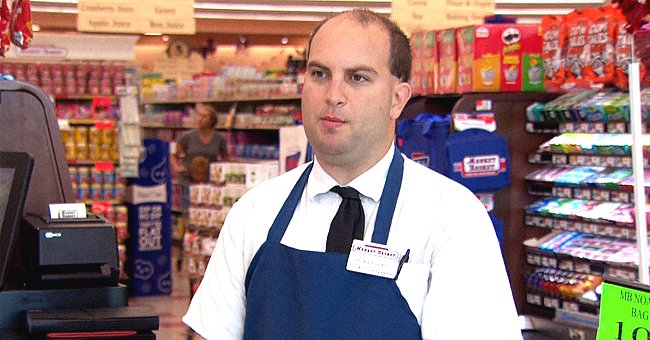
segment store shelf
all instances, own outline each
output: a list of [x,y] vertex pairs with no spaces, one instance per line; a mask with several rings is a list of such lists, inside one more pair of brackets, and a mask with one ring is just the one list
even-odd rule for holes
[[609,237],[623,238],[633,240],[636,236],[633,224],[627,224],[606,222],[584,221],[554,216],[550,216],[538,215],[530,213],[526,213],[525,218],[525,225],[530,226],[554,229],[559,230],[564,230],[580,232]]
[[97,97],[110,97],[112,102],[115,103],[119,97],[115,95],[93,95],[87,94],[85,95],[56,95],[54,99],[56,100],[54,101],[64,100],[87,101],[92,100]]
[[[632,187],[623,187],[616,189],[590,188],[557,185],[557,184],[550,182],[530,181],[528,189],[529,194],[537,196],[581,199],[597,201],[621,203],[631,203],[633,200]],[[646,192],[650,192],[650,188],[646,188]]]
[[[598,155],[576,154],[556,153],[548,151],[536,151],[528,154],[528,162],[532,164],[548,164],[561,165],[584,166],[599,166],[621,168],[632,168],[632,160],[631,156],[623,155]],[[647,158],[644,158],[644,166],[648,167],[649,163]]]
[[293,96],[279,96],[257,97],[226,98],[191,98],[183,99],[163,100],[159,100],[148,98],[142,98],[142,104],[162,105],[177,104],[208,103],[219,103],[242,102],[256,102],[279,101],[291,101],[300,100],[302,96],[297,95]]

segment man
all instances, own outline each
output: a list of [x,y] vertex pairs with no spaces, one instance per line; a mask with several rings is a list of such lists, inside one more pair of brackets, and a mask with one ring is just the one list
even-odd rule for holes
[[[521,339],[509,284],[494,231],[484,207],[470,191],[442,176],[403,157],[394,146],[395,123],[411,94],[408,82],[411,60],[407,37],[391,22],[367,10],[356,10],[335,16],[321,24],[312,36],[309,48],[302,104],[305,131],[314,150],[315,161],[254,187],[236,203],[230,211],[203,280],[183,320],[198,333],[211,339]],[[360,192],[363,229],[353,244],[330,251],[330,242],[340,203],[354,201],[329,190],[335,186],[351,187]]]

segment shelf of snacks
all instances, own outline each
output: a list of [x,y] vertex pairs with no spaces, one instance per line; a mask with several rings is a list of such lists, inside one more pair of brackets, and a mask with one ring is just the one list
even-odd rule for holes
[[0,63],[0,74],[13,74],[16,80],[25,81],[40,87],[47,94],[55,98],[65,99],[72,98],[76,99],[87,98],[94,96],[110,96],[115,94],[115,88],[123,85],[130,76],[127,66],[123,63],[117,62],[66,61],[62,62],[31,62],[16,61]]
[[[612,237],[627,239],[635,239],[635,234],[634,223],[628,219],[626,222],[622,222],[612,221],[612,217],[607,215],[597,216],[587,220],[579,216],[566,214],[562,215],[557,211],[552,211],[551,213],[539,212],[539,207],[547,205],[560,206],[563,204],[571,205],[572,201],[554,198],[550,198],[535,202],[527,207],[524,224],[530,226],[587,233],[601,236]],[[618,204],[614,206],[619,209],[629,218],[631,218],[632,210],[632,205]],[[581,201],[573,200],[583,205],[594,206],[598,206],[601,202],[590,204],[589,201]]]
[[[631,168],[618,167],[588,166],[548,165],[531,173],[525,177],[528,182],[528,190],[530,194],[538,196],[550,196],[562,198],[570,198],[621,203],[633,203],[633,173]],[[646,174],[646,187],[650,187],[650,175]]]
[[581,305],[580,298],[586,293],[596,288],[602,281],[602,277],[595,275],[578,273],[550,268],[536,268],[533,272],[526,275],[525,281],[528,292],[526,298],[528,303],[558,310],[567,310],[575,312],[581,311]]
[[217,240],[221,227],[230,208],[247,190],[258,183],[278,175],[279,163],[275,161],[229,162],[210,163],[209,183],[197,183],[189,185],[189,203],[184,224],[185,230],[183,237],[183,269],[190,278],[190,283],[194,290],[198,285],[202,277]]
[[540,238],[527,240],[524,244],[527,256],[527,263],[537,267],[552,268],[574,272],[601,276],[606,275],[629,280],[636,280],[638,273],[637,263],[638,259],[638,249],[635,241],[572,231],[561,231],[557,230]]
[[175,83],[165,83],[163,78],[155,79],[148,77],[143,83],[141,103],[146,104],[171,104],[209,102],[216,103],[237,101],[241,102],[250,101],[289,100],[299,99],[301,86],[301,77],[291,76],[275,76],[271,77],[258,73],[254,67],[238,66],[229,66],[221,69],[220,75],[204,74],[193,79]]
[[[627,94],[613,89],[600,89],[566,93],[544,104],[536,103],[527,108],[526,132],[545,133],[556,135],[540,145],[537,151],[528,155],[528,163],[546,165],[525,176],[529,195],[544,197],[525,207],[524,224],[533,227],[549,228],[553,231],[543,237],[526,240],[524,246],[528,263],[536,268],[526,275],[527,303],[557,310],[583,311],[582,297],[597,286],[603,275],[635,280],[637,276],[637,250],[633,199],[632,140],[629,130],[629,99]],[[583,288],[573,290],[577,282],[591,282]],[[593,299],[591,308],[597,314],[597,299]],[[649,134],[643,144],[647,151],[650,140]],[[643,95],[649,105],[650,92],[645,91]],[[650,112],[650,105],[646,106],[645,116]],[[647,157],[643,162],[648,166]]]

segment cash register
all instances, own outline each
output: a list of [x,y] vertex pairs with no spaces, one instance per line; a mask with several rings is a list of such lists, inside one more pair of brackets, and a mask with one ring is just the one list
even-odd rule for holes
[[152,331],[158,328],[158,316],[148,309],[128,307],[126,287],[118,283],[118,252],[115,226],[103,218],[75,208],[73,191],[53,103],[41,90],[29,84],[16,81],[0,80],[0,333],[6,339],[36,337],[71,336],[91,338],[96,335],[111,335],[115,338],[156,339]]

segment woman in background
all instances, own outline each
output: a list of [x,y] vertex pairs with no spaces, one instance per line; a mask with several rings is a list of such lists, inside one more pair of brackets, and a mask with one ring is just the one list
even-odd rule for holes
[[[183,178],[193,182],[206,182],[208,181],[209,163],[228,160],[229,156],[225,139],[215,129],[218,119],[218,114],[215,108],[209,105],[198,103],[195,110],[197,117],[197,128],[190,131],[180,137],[176,144],[176,152],[172,159],[172,163],[176,172]],[[201,167],[201,169],[193,169],[193,167]]]

